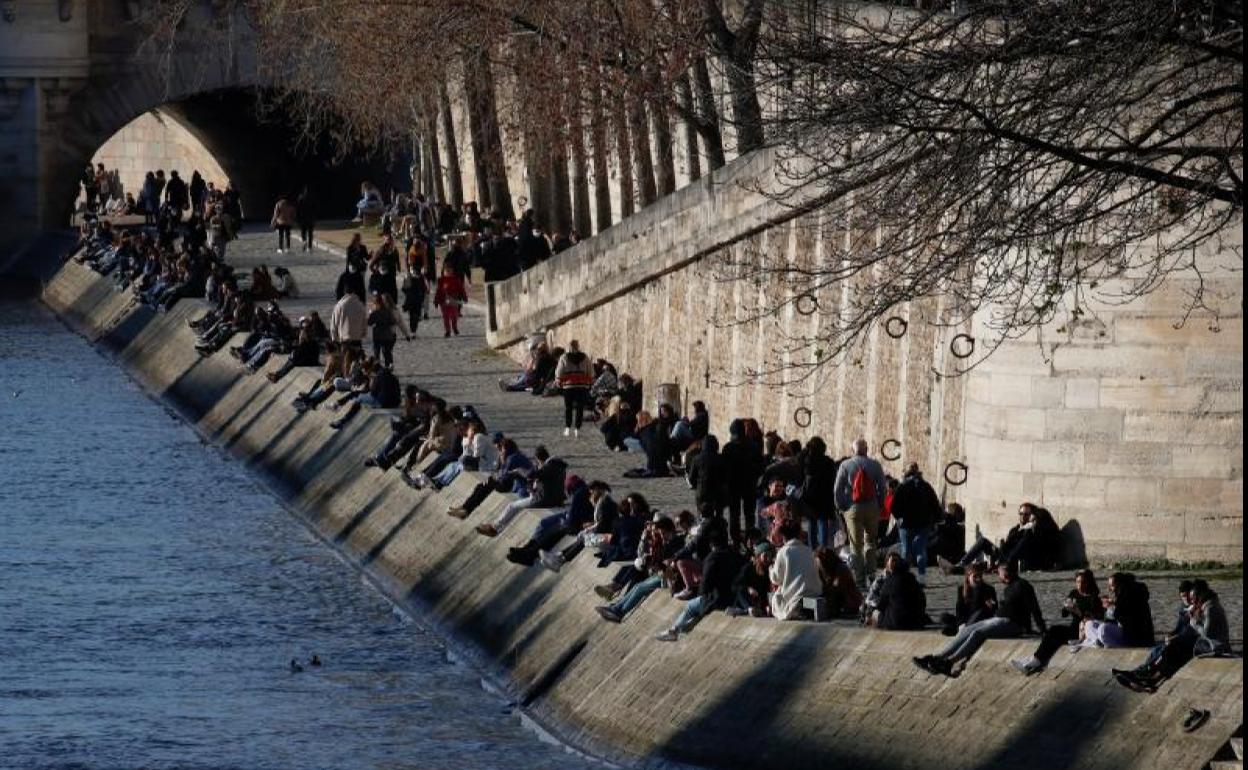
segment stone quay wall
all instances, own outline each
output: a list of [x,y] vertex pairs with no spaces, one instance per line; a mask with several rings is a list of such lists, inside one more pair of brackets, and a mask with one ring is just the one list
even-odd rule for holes
[[[395,475],[360,468],[360,461],[388,435],[388,414],[363,414],[338,433],[326,430],[327,415],[316,411],[300,417],[286,404],[317,375],[300,369],[275,386],[261,376],[246,376],[227,352],[200,358],[185,322],[203,307],[185,300],[163,315],[133,305],[105,279],[71,261],[47,283],[42,299],[68,324],[109,352],[152,393],[174,406],[207,441],[226,449],[264,479],[311,528],[373,579],[389,596],[458,642],[464,654],[503,686],[535,719],[575,746],[627,766],[658,767],[679,763],[736,768],[824,767],[889,768],[1142,768],[1198,770],[1222,751],[1242,722],[1242,660],[1200,660],[1187,666],[1154,696],[1131,693],[1112,682],[1107,670],[1140,660],[1140,650],[1092,650],[1057,657],[1048,671],[1026,679],[1009,668],[1008,659],[1030,652],[1035,640],[989,642],[959,679],[932,678],[911,665],[910,656],[936,651],[943,641],[937,634],[872,631],[839,625],[709,617],[678,644],[655,643],[649,636],[673,617],[678,603],[662,593],[649,597],[622,626],[603,623],[594,615],[592,586],[603,578],[586,557],[573,562],[558,576],[541,569],[520,570],[503,561],[512,537],[482,538],[471,527],[495,515],[509,496],[493,495],[464,523],[443,515],[448,506],[462,502],[476,480],[468,473],[440,493],[415,493]],[[1193,734],[1184,733],[1179,724],[1192,706],[1211,710],[1211,721]],[[530,510],[514,526],[523,532],[541,512]]]
[[[809,214],[763,194],[773,176],[774,158],[766,149],[745,157],[651,205],[636,215],[521,275],[490,286],[490,344],[524,361],[527,336],[542,329],[556,345],[577,338],[587,352],[645,380],[651,404],[659,383],[679,383],[687,399],[705,400],[721,438],[732,418],[750,416],[786,437],[822,436],[839,456],[858,435],[867,438],[877,456],[888,438],[901,442],[885,469],[897,476],[908,462],[917,461],[944,497],[965,503],[970,531],[1000,539],[1015,522],[1018,504],[1029,499],[1050,509],[1066,532],[1070,563],[1131,558],[1243,561],[1242,226],[1194,258],[1195,271],[1180,272],[1149,296],[1122,306],[1108,299],[1132,277],[1103,281],[1079,318],[1062,317],[1024,339],[1005,341],[988,359],[960,376],[952,351],[956,334],[972,334],[981,351],[996,344],[983,317],[962,328],[944,323],[944,299],[922,299],[897,310],[909,327],[898,340],[876,327],[857,349],[807,382],[781,387],[748,376],[783,361],[789,340],[817,329],[819,315],[835,312],[853,285],[820,290],[817,312],[804,316],[796,303],[762,322],[734,324],[731,319],[793,298],[789,287],[724,280],[720,263],[749,254],[819,264],[827,235],[814,237]],[[943,470],[954,460],[968,466],[965,487],[945,483]],[[1198,285],[1207,304],[1176,329]]]

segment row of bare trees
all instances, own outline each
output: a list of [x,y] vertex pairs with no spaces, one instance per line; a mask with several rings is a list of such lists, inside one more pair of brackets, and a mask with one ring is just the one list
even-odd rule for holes
[[[819,252],[781,259],[752,253],[725,261],[724,277],[787,288],[734,322],[750,322],[785,312],[791,304],[834,293],[807,335],[789,340],[778,371],[759,373],[791,382],[831,363],[906,302],[944,296],[948,312],[934,322],[960,325],[986,313],[998,343],[1090,305],[1089,299],[1126,302],[1153,291],[1177,272],[1200,276],[1196,255],[1242,227],[1243,109],[1242,6],[1230,0],[983,0],[869,4],[822,0],[460,0],[214,0],[216,11],[244,21],[256,40],[260,63],[311,135],[328,133],[346,149],[415,141],[421,185],[456,205],[468,196],[506,216],[513,215],[507,168],[524,163],[532,206],[554,230],[598,231],[677,188],[677,156],[689,180],[723,165],[730,156],[770,146],[777,157],[777,177],[767,190],[813,229]],[[198,0],[165,0],[152,18],[156,36],[176,46],[177,30]],[[1188,310],[1215,309],[1198,281]],[[471,140],[471,168],[460,169],[465,133]],[[455,104],[463,104],[468,131],[457,131]]]

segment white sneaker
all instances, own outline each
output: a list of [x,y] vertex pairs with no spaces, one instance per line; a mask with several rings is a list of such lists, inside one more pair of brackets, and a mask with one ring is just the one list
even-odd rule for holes
[[564,437],[567,437],[571,436],[572,430],[571,428],[567,428],[565,427],[563,434]]
[[668,629],[655,635],[655,640],[666,642],[675,642],[678,638],[678,632],[673,629]]
[[579,438],[579,429],[573,429],[573,437],[575,438]]
[[540,560],[543,566],[553,572],[558,573],[561,569],[563,562],[562,554],[556,551],[543,551],[540,555]]

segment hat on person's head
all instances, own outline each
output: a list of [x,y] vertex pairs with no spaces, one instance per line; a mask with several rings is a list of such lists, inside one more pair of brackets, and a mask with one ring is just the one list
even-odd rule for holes
[[497,444],[501,444],[506,438],[503,432],[499,431],[494,433],[492,437],[492,443]]
[[774,548],[768,541],[761,541],[755,545],[753,551],[756,556],[762,556],[773,552]]
[[582,479],[579,475],[573,474],[569,474],[565,480],[565,492],[571,492],[584,481]]

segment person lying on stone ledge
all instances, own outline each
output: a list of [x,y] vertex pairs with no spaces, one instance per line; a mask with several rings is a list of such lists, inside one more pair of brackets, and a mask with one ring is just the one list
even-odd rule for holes
[[730,546],[727,526],[714,528],[711,539],[711,550],[703,564],[701,572],[702,576],[697,596],[688,601],[670,627],[656,634],[655,638],[660,641],[675,642],[681,634],[688,633],[704,616],[715,610],[725,609],[734,602],[734,582],[741,569],[742,557]]
[[320,352],[322,344],[316,337],[310,319],[304,317],[300,319],[298,334],[286,361],[276,370],[265,375],[270,382],[276,383],[296,367],[316,367],[320,365]]
[[467,429],[462,441],[462,448],[458,458],[450,463],[431,479],[433,489],[442,489],[449,485],[464,471],[473,471],[494,472],[498,459],[498,453],[481,420],[474,418],[467,420]]
[[243,362],[247,370],[253,373],[266,362],[272,353],[290,348],[294,340],[295,332],[289,320],[275,303],[270,302],[268,305],[259,307],[256,313],[256,319],[251,332],[239,346],[231,347],[230,352],[234,357]]
[[[560,458],[551,456],[545,445],[538,445],[534,451],[534,462],[526,476],[524,485],[520,487],[519,497],[507,504],[495,519],[476,528],[478,533],[491,537],[495,536],[504,529],[522,512],[530,508],[558,508],[563,506],[566,499],[566,485],[567,463]],[[458,516],[458,511],[453,509],[447,513]]]
[[[539,553],[543,566],[554,572],[559,572],[563,565],[576,557],[585,547],[598,548],[607,548],[616,534],[616,525],[620,520],[619,507],[610,495],[610,487],[603,481],[596,480],[587,485],[581,485],[569,493],[569,507],[567,515],[567,532],[576,539],[560,552],[550,548]],[[591,516],[584,516],[582,510],[587,503],[591,509]],[[635,568],[635,562],[621,569],[621,572]],[[617,574],[617,579],[629,580],[631,576]],[[649,522],[642,522],[643,527]]]
[[605,599],[609,600],[622,591],[619,599],[595,608],[600,617],[609,622],[618,623],[647,597],[662,587],[666,577],[675,578],[672,558],[683,543],[683,537],[669,517],[661,516],[647,524],[642,536],[642,548],[635,563],[622,567],[610,584],[596,587],[595,591]]
[[1190,603],[1186,610],[1186,618],[1181,617],[1175,629],[1151,650],[1142,665],[1130,670],[1111,669],[1116,681],[1129,689],[1139,692],[1154,693],[1162,683],[1195,657],[1225,656],[1231,653],[1228,618],[1217,594],[1204,581],[1199,579],[1192,582],[1188,595]]
[[1051,569],[1059,565],[1062,546],[1061,533],[1050,512],[1029,502],[1023,502],[1019,509],[1019,522],[1008,531],[1006,539],[995,545],[987,538],[980,536],[960,561],[954,564],[946,560],[938,560],[942,570],[947,574],[960,574],[970,562],[985,558],[993,565],[1004,562],[1012,564],[1021,571]]
[[292,401],[292,406],[301,414],[310,409],[314,409],[334,393],[334,383],[345,373],[344,364],[348,353],[332,341],[327,344],[327,356],[321,378],[309,389],[298,394]]
[[1033,620],[1040,633],[1045,634],[1046,626],[1034,589],[1029,582],[1019,576],[1015,564],[1004,562],[998,566],[998,574],[1003,587],[996,616],[963,627],[944,649],[935,655],[916,657],[913,663],[930,673],[956,677],[965,669],[966,663],[988,639],[1014,639],[1031,633]]
[[[566,477],[565,488],[569,503],[566,507],[540,519],[530,537],[522,546],[510,548],[506,558],[513,563],[525,566],[531,566],[548,551],[555,548],[564,537],[577,535],[586,524],[592,523],[595,508],[587,485],[578,475],[570,475]],[[535,475],[533,481],[535,485],[539,483]]]
[[251,298],[246,292],[239,292],[230,313],[211,327],[200,334],[195,346],[201,355],[210,355],[224,346],[236,332],[251,330],[255,317],[255,308]]
[[589,482],[589,502],[594,504],[594,520],[577,533],[572,543],[562,550],[547,549],[540,553],[543,566],[553,572],[557,572],[574,559],[587,547],[598,549],[599,568],[614,562],[634,562],[641,544],[641,535],[650,519],[650,505],[640,493],[634,492],[625,497],[623,505],[617,505],[612,497],[612,490],[606,482]]
[[[376,359],[369,357],[365,362],[366,366],[365,370],[369,376],[367,388],[361,392],[353,390],[354,397],[350,399],[350,405],[346,413],[330,423],[330,427],[336,430],[343,428],[364,406],[373,409],[397,409],[401,402],[401,383],[391,370],[381,365]],[[335,406],[339,407],[344,403],[341,399]]]

